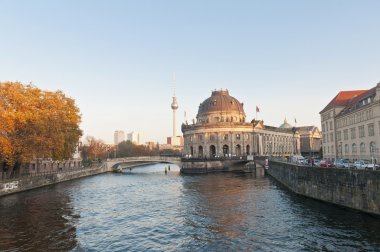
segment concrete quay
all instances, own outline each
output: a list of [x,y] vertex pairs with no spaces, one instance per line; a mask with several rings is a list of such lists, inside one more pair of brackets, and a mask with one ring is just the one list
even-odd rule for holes
[[380,216],[380,171],[347,169],[339,168],[325,168],[302,166],[294,164],[277,161],[269,161],[269,168],[266,172],[290,190],[300,195],[360,211],[378,216]]
[[84,177],[91,176],[111,171],[105,164],[101,164],[100,166],[88,168],[84,168],[75,170],[71,170],[60,172],[56,172],[37,174],[33,174],[29,176],[22,177],[10,180],[0,181],[0,196],[4,196],[10,194],[16,193],[41,187]]
[[[181,164],[181,173],[186,174],[203,174],[217,172],[255,172],[257,168],[255,162],[251,161],[251,162],[244,159],[203,159],[182,159]],[[262,168],[259,164],[258,168]],[[264,170],[261,171],[264,173]]]

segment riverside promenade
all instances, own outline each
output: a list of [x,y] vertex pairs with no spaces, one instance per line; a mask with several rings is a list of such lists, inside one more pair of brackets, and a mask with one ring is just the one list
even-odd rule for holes
[[24,191],[49,185],[71,180],[89,176],[91,176],[111,171],[112,170],[108,168],[106,163],[97,163],[90,167],[60,171],[55,171],[38,173],[26,175],[11,179],[2,180],[0,183],[0,196],[4,196],[10,194]]

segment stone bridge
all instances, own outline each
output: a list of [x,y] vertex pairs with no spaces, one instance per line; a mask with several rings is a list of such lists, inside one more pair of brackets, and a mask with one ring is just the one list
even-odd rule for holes
[[192,159],[177,157],[149,156],[144,156],[142,157],[131,157],[123,158],[109,159],[104,163],[109,171],[113,171],[118,169],[119,165],[124,169],[133,168],[151,164],[162,163],[172,163],[178,165],[183,173],[192,174],[226,171],[239,171],[250,172],[254,169],[256,169],[256,165],[252,165],[253,157],[243,157],[225,158],[203,159]]
[[144,156],[142,157],[132,157],[122,158],[108,159],[105,163],[108,169],[108,170],[112,170],[116,169],[119,165],[123,165],[127,166],[124,168],[131,168],[150,164],[163,163],[172,163],[177,165],[181,167],[181,158],[179,157],[174,157],[152,156]]

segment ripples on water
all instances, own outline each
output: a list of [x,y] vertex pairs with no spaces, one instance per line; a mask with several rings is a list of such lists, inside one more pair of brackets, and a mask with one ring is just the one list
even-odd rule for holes
[[163,171],[165,165],[159,164],[137,169],[131,173],[99,175],[0,198],[0,250],[11,251],[64,251],[68,250],[79,251],[259,251],[380,251],[380,220],[370,216],[294,195],[270,178],[256,178],[250,174],[221,173],[196,176],[180,176],[178,167],[172,166],[172,170],[166,176]]

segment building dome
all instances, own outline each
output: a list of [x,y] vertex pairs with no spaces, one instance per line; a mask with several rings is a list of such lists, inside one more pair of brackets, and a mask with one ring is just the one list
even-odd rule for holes
[[220,90],[218,91],[213,91],[210,97],[201,103],[199,107],[197,116],[198,122],[202,123],[207,122],[245,122],[245,113],[243,107],[243,103],[241,103],[235,98],[229,95],[228,90]]
[[286,129],[293,128],[293,126],[287,122],[287,120],[285,117],[284,122],[284,123],[279,126],[279,128]]

